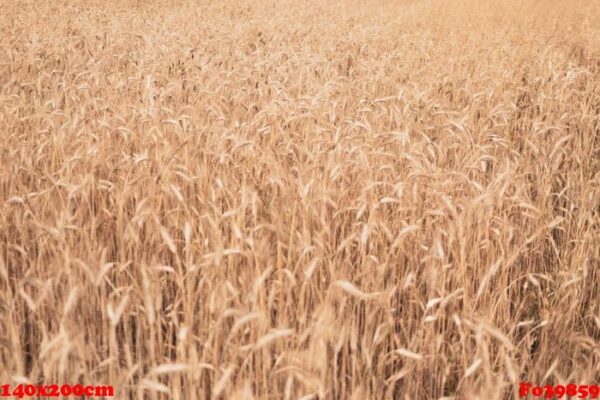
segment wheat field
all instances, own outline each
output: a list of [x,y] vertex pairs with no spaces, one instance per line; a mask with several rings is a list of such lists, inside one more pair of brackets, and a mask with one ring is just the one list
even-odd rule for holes
[[600,1],[573,0],[450,0],[230,1],[0,1],[0,384],[113,384],[117,399],[508,399],[518,397],[519,381],[537,384],[600,384]]

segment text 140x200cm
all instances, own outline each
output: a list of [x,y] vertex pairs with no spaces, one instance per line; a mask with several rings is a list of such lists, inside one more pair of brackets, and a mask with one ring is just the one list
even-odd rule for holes
[[83,385],[79,384],[73,385],[66,384],[60,385],[55,384],[45,385],[20,384],[13,387],[10,384],[0,385],[0,396],[5,397],[15,397],[19,398],[30,397],[57,397],[61,396],[66,397],[71,396],[78,397],[82,396],[93,397],[114,397],[114,388],[111,386],[105,386]]

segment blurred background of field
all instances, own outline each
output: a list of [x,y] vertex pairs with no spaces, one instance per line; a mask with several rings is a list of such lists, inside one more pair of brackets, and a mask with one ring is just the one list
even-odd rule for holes
[[0,21],[0,382],[113,384],[120,399],[296,398],[505,399],[514,397],[518,382],[600,384],[600,1],[369,1],[309,2],[275,1],[1,1]]

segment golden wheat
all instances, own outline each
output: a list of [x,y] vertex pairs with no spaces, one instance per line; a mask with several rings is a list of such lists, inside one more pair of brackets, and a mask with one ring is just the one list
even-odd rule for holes
[[599,1],[347,0],[336,2],[248,1],[21,1],[0,4],[0,384],[111,384],[119,399],[298,399],[506,399],[518,396],[519,381],[539,384],[600,383],[600,5]]

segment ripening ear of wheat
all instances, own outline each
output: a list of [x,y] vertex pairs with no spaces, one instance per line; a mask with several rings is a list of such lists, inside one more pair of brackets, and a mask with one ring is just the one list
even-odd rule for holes
[[0,1],[0,228],[0,384],[113,384],[118,399],[441,399],[514,399],[521,380],[537,384],[598,383],[600,326],[600,7],[599,1],[343,0],[332,4],[316,1],[191,1],[168,5],[158,1]]

